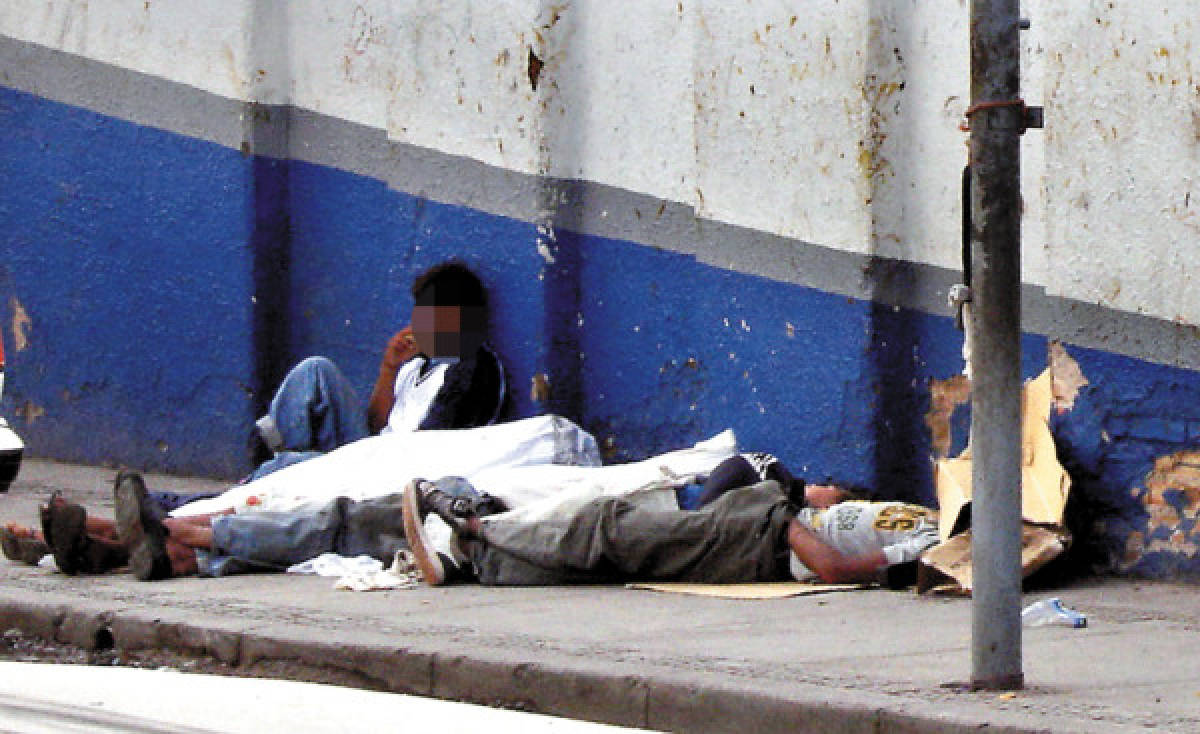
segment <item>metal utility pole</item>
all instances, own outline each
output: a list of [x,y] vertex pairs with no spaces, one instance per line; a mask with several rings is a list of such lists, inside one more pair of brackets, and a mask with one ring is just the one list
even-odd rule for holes
[[973,548],[972,687],[992,689],[1013,689],[1023,687],[1021,651],[1021,571],[1020,566],[1021,508],[1020,237],[1020,186],[1019,143],[1029,114],[1019,96],[1019,0],[972,0],[970,10],[971,106],[967,113],[970,128],[972,304],[970,315],[972,334],[972,542]]

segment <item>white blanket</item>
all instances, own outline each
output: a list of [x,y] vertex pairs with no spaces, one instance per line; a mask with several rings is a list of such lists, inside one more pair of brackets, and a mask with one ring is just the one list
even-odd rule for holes
[[[470,478],[474,487],[502,499],[511,510],[505,514],[533,522],[540,520],[599,496],[627,494],[658,480],[679,478],[708,473],[720,462],[736,454],[738,450],[735,434],[730,428],[713,437],[688,448],[661,454],[639,462],[594,467],[550,465],[511,467],[495,467],[483,470]],[[675,503],[674,495],[670,492],[670,502]]]
[[254,481],[234,487],[218,497],[189,503],[172,513],[177,516],[205,514],[232,509],[236,511],[290,511],[307,504],[326,501],[342,495],[357,501],[399,492],[414,478],[434,479],[450,475],[471,478],[484,470],[555,464],[598,466],[600,461],[594,438],[568,419],[550,415],[473,429],[384,434],[365,438],[314,459],[291,466]]
[[[719,434],[690,448],[664,453],[639,462],[596,467],[550,465],[488,468],[468,478],[475,488],[501,498],[511,509],[495,517],[513,518],[526,522],[541,522],[553,517],[562,518],[571,514],[588,501],[601,496],[629,494],[659,480],[678,479],[709,472],[722,461],[738,452],[734,431],[728,429]],[[434,513],[425,518],[425,529],[432,547],[462,564],[467,558],[453,541],[451,529]],[[668,487],[661,490],[649,490],[664,509],[679,509],[675,492]]]

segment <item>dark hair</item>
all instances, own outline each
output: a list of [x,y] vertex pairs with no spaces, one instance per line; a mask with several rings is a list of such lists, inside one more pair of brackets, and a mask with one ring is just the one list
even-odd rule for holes
[[411,292],[415,303],[419,305],[451,305],[486,308],[486,292],[479,278],[462,262],[454,260],[434,266],[417,276],[412,285]]

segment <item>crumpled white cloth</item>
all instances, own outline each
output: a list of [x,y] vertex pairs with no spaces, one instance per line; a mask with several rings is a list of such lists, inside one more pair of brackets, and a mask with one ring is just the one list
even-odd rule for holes
[[325,577],[340,577],[356,573],[379,571],[383,569],[382,561],[366,555],[361,555],[354,557],[346,557],[331,552],[322,554],[314,558],[294,565],[286,569],[287,573],[314,575]]
[[410,588],[417,586],[421,579],[412,552],[403,550],[397,550],[391,566],[386,569],[380,560],[365,555],[347,557],[332,553],[326,553],[287,568],[286,573],[336,578],[333,588],[339,590],[364,591]]
[[339,578],[332,587],[337,590],[364,591],[416,588],[422,579],[410,550],[397,550],[391,566],[387,569],[358,572]]

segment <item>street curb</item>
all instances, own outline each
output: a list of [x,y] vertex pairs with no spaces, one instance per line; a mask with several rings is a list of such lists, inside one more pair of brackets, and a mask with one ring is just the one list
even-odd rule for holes
[[257,630],[217,625],[211,627],[172,621],[143,608],[119,610],[83,603],[0,600],[0,628],[92,650],[113,647],[126,650],[157,649],[192,656],[208,656],[237,668],[286,663],[335,674],[357,687],[478,703],[609,724],[667,731],[756,733],[789,732],[940,734],[1045,732],[1050,729],[997,725],[959,714],[911,712],[882,695],[843,691],[834,702],[826,691],[791,688],[788,696],[776,691],[649,677],[630,665],[618,672],[607,666],[546,664],[476,649],[458,653],[374,644],[346,644],[316,637],[316,633],[281,626]]

